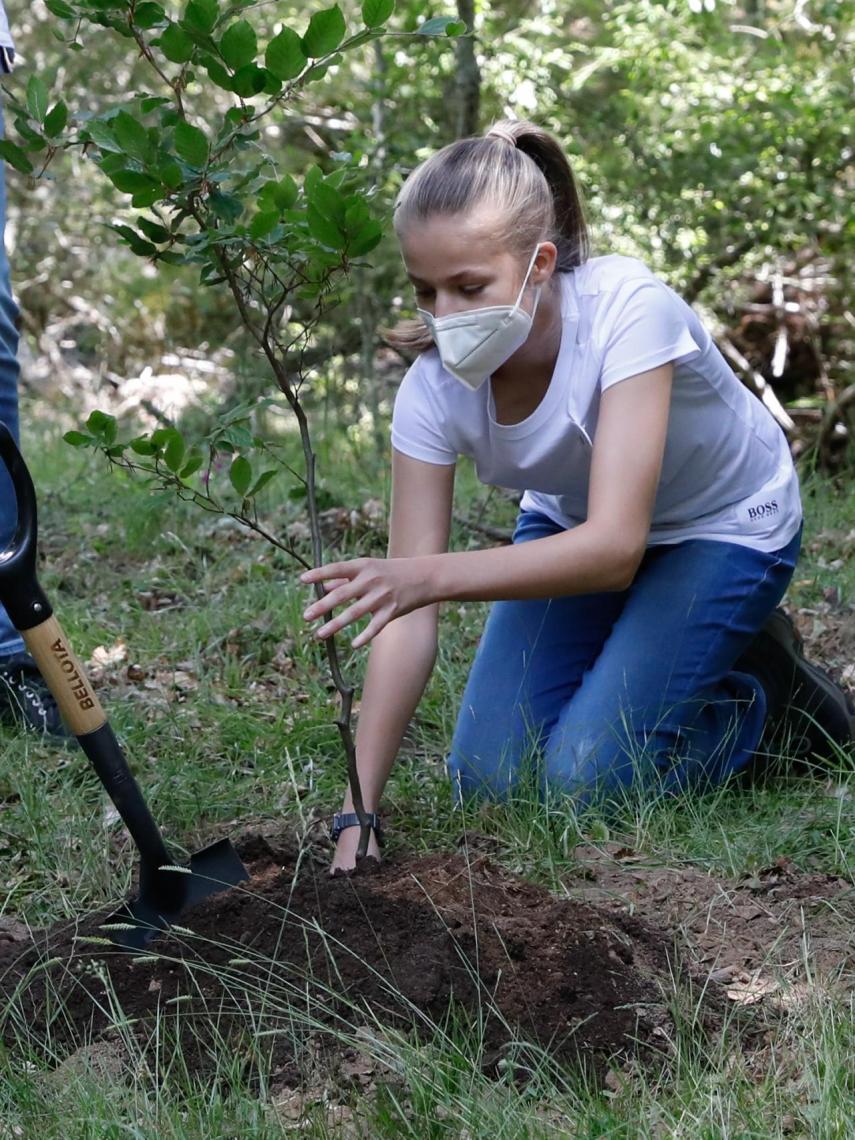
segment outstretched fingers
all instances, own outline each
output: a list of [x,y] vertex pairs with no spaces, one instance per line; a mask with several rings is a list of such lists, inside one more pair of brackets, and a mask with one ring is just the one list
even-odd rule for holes
[[377,604],[377,599],[360,598],[334,618],[315,631],[314,637],[318,639],[324,639],[338,632],[353,622],[364,616],[372,611],[373,606]]

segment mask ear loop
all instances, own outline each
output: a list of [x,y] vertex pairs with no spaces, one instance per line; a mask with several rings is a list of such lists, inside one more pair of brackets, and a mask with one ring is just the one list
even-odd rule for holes
[[526,274],[514,305],[514,309],[518,309],[524,292],[527,287],[529,278],[539,251],[540,243],[538,243],[531,258]]

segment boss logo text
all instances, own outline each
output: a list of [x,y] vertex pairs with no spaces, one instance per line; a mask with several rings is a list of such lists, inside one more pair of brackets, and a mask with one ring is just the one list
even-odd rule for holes
[[780,510],[776,500],[773,499],[766,503],[748,508],[747,512],[749,520],[754,521],[775,514]]

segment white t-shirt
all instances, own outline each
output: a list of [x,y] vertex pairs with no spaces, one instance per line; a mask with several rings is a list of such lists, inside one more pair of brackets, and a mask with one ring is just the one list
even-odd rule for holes
[[648,542],[652,545],[702,538],[732,542],[769,552],[781,548],[796,534],[802,518],[798,481],[785,435],[766,408],[735,376],[692,308],[639,260],[617,254],[593,258],[571,272],[560,274],[562,327],[560,349],[548,390],[535,410],[521,423],[497,424],[490,382],[471,392],[443,368],[435,348],[422,353],[407,372],[395,396],[391,443],[402,453],[426,462],[449,465],[460,455],[471,457],[481,482],[524,491],[521,508],[538,510],[568,529],[586,520],[591,458],[601,392],[620,381],[670,361],[675,361],[667,438]]

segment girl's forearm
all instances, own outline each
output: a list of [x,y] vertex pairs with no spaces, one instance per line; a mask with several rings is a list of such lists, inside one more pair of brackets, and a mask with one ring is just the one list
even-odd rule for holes
[[[384,628],[372,642],[363,690],[356,739],[357,766],[364,806],[367,811],[377,810],[382,792],[398,752],[404,734],[431,674],[436,656],[437,607],[429,606],[397,619]],[[349,787],[344,802],[343,811],[350,812],[354,809]]]
[[619,541],[613,534],[584,523],[571,530],[549,537],[498,548],[425,556],[422,560],[432,600],[506,600],[548,597],[624,589],[631,583],[642,553]]

